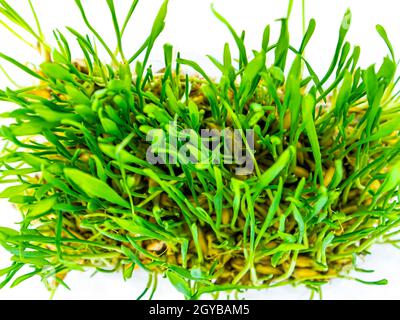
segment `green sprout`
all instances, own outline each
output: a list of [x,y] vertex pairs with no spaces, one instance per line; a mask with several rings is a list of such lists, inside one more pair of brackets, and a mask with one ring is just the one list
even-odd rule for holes
[[[252,51],[245,47],[245,33],[238,33],[214,7],[211,12],[230,30],[239,54],[236,60],[227,43],[220,58],[208,57],[222,74],[218,80],[207,74],[198,63],[173,54],[173,46],[164,44],[165,69],[154,73],[149,62],[152,50],[165,25],[168,0],[160,8],[149,35],[132,55],[124,49],[124,34],[139,1],[134,0],[125,18],[119,19],[113,0],[106,0],[118,47],[111,48],[88,18],[82,0],[74,0],[91,35],[67,27],[67,32],[53,31],[57,46],[51,46],[45,39],[33,5],[28,1],[36,23],[33,27],[6,0],[0,0],[0,24],[29,46],[40,51],[45,60],[38,68],[31,68],[0,52],[0,58],[7,64],[17,66],[35,81],[28,87],[0,90],[0,100],[12,103],[17,107],[0,115],[13,120],[13,125],[0,127],[0,135],[5,144],[0,156],[0,182],[8,186],[0,194],[20,210],[19,230],[0,228],[0,243],[12,256],[12,265],[0,271],[0,289],[10,283],[12,287],[34,276],[39,276],[52,292],[60,285],[67,286],[64,280],[69,272],[93,269],[99,272],[122,272],[124,279],[130,279],[137,267],[149,272],[147,289],[138,297],[153,297],[159,275],[165,277],[188,299],[197,299],[204,294],[259,289],[302,284],[320,295],[322,285],[335,278],[353,279],[347,271],[358,270],[356,257],[366,255],[374,243],[389,243],[399,247],[400,207],[399,203],[400,165],[400,104],[396,78],[397,62],[389,37],[381,25],[376,30],[387,46],[389,52],[380,66],[359,67],[360,48],[345,41],[351,12],[345,12],[332,62],[324,75],[317,75],[304,53],[316,27],[314,19],[307,24],[303,13],[304,36],[299,49],[291,45],[288,23],[293,1],[289,2],[288,16],[280,20],[281,32],[275,44],[270,37],[271,26],[266,26],[260,47]],[[145,137],[151,130],[173,139],[172,122],[182,129],[191,129],[198,140],[202,129],[229,129],[252,130],[255,135],[254,150],[242,135],[242,152],[250,152],[255,171],[244,176],[236,173],[235,167],[222,161],[217,164],[183,163],[153,164],[147,161],[146,152],[152,144]],[[81,60],[73,59],[70,36],[79,44]],[[98,57],[99,45],[109,54],[109,63]],[[216,156],[191,148],[192,154],[209,157]],[[19,274],[24,265],[32,269],[28,274]],[[188,74],[182,72],[183,64],[194,70]],[[385,279],[371,284],[386,284]]]

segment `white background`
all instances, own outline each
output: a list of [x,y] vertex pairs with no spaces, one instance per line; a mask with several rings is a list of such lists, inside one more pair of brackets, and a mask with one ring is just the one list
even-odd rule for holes
[[[314,17],[317,21],[317,28],[314,37],[307,50],[307,57],[320,75],[330,63],[336,43],[340,21],[347,7],[351,8],[353,15],[353,21],[348,37],[351,42],[362,46],[361,64],[365,67],[373,63],[380,63],[387,50],[384,44],[375,31],[375,25],[379,23],[385,26],[396,51],[400,50],[400,3],[395,0],[306,0],[308,18]],[[211,13],[209,0],[170,0],[169,11],[165,31],[158,41],[151,61],[156,68],[162,67],[162,44],[166,42],[173,43],[175,50],[180,51],[182,57],[199,61],[203,67],[211,72],[216,71],[205,57],[207,53],[221,59],[224,42],[229,42],[234,49],[234,44],[227,30]],[[386,278],[390,283],[386,286],[367,286],[353,281],[335,280],[323,288],[324,299],[400,299],[400,252],[395,248],[385,245],[377,245],[371,250],[372,254],[360,263],[360,267],[377,270],[375,274],[352,274],[364,279],[375,280]],[[272,24],[274,40],[279,32],[279,24],[273,20],[286,15],[286,0],[214,0],[215,6],[231,23],[237,31],[246,30],[246,43],[248,48],[259,49],[263,30],[266,24]],[[91,279],[91,273],[71,273],[66,279],[72,291],[60,288],[55,295],[54,299],[135,299],[145,286],[148,277],[142,272],[136,271],[132,280],[124,283],[120,274],[98,274]],[[64,32],[66,26],[72,26],[78,30],[85,30],[73,0],[34,0],[44,30],[51,42],[51,29],[58,28]],[[153,20],[161,3],[160,0],[141,0],[125,38],[125,52],[130,53],[135,51],[148,34]],[[90,19],[108,43],[114,41],[111,22],[106,6],[105,1],[93,0],[84,1]],[[0,290],[0,299],[49,299],[49,294],[40,282],[40,278],[34,278],[16,288]],[[0,51],[13,56],[23,62],[40,62],[40,58],[36,53],[14,38],[5,30],[0,28]],[[283,287],[259,292],[250,292],[240,296],[255,299],[308,299],[309,291],[304,288]],[[295,0],[291,22],[291,31],[292,43],[297,46],[301,40],[301,0]],[[0,201],[0,225],[17,228],[16,223],[20,215],[5,201]],[[160,279],[156,299],[179,299],[183,297],[165,281]],[[30,79],[11,66],[1,63],[20,84],[29,84]],[[26,0],[12,0],[12,5],[16,6],[20,12],[29,17],[29,8]],[[127,0],[114,0],[117,6],[123,14],[131,3]],[[10,257],[0,249],[0,268],[8,266]],[[7,78],[0,73],[0,87],[8,86]],[[5,111],[6,105],[0,105]]]

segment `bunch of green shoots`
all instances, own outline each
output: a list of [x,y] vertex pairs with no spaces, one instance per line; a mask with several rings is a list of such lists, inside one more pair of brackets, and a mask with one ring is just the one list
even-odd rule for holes
[[[322,285],[333,278],[351,278],[346,272],[356,268],[356,257],[367,253],[375,242],[398,243],[397,236],[400,223],[399,187],[400,179],[400,103],[395,89],[397,64],[392,46],[383,27],[378,26],[377,31],[387,45],[389,54],[380,66],[363,69],[358,66],[360,49],[345,42],[351,12],[346,12],[332,62],[324,75],[317,75],[304,53],[316,27],[314,19],[310,21],[299,49],[289,44],[288,16],[281,20],[280,36],[275,43],[270,38],[270,25],[265,28],[260,47],[250,52],[245,46],[245,32],[239,33],[213,8],[214,15],[226,25],[234,38],[239,54],[238,60],[233,59],[230,46],[225,44],[222,59],[209,57],[222,74],[219,80],[213,80],[197,62],[174,57],[172,45],[164,45],[165,67],[161,73],[154,73],[149,63],[150,53],[164,27],[168,1],[163,2],[147,39],[132,56],[127,55],[123,49],[123,36],[138,2],[134,0],[124,20],[118,20],[113,0],[106,0],[118,43],[116,51],[106,43],[90,21],[80,0],[75,1],[91,36],[67,27],[67,32],[53,31],[58,46],[52,47],[46,42],[33,6],[29,3],[37,24],[32,27],[6,0],[0,0],[1,23],[18,38],[42,52],[46,60],[38,68],[31,68],[0,52],[1,59],[18,67],[38,82],[30,87],[0,90],[0,100],[14,103],[16,108],[1,115],[14,120],[13,124],[0,129],[5,146],[0,157],[0,182],[9,185],[0,195],[16,206],[22,212],[18,230],[0,227],[0,244],[12,254],[12,265],[0,272],[4,279],[0,284],[14,286],[36,275],[53,290],[59,285],[67,286],[64,280],[68,272],[94,269],[98,272],[122,271],[124,279],[130,279],[136,267],[149,271],[149,284],[141,296],[153,296],[159,275],[165,277],[188,299],[195,299],[204,294],[268,288],[289,284],[303,284],[319,294]],[[154,165],[146,161],[146,134],[153,128],[163,129],[167,135],[171,121],[199,133],[201,129],[251,129],[255,131],[254,174],[238,177],[232,167],[223,163],[200,166],[191,163]],[[79,45],[81,60],[74,60],[68,39],[71,35]],[[108,64],[98,57],[98,45],[105,49],[111,60]],[[193,68],[196,75],[183,74],[181,65]]]

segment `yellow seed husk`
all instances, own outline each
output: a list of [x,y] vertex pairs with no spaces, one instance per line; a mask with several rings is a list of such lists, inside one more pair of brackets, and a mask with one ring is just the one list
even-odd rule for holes
[[150,188],[158,186],[158,183],[152,179],[150,179],[148,180],[149,188]]
[[330,268],[327,272],[326,274],[330,276],[334,276],[337,275],[337,271],[332,268]]
[[302,256],[298,256],[296,263],[296,266],[300,268],[309,268],[313,266],[314,264],[312,259],[308,257]]
[[266,275],[278,275],[282,274],[282,271],[278,269],[271,266],[267,266],[259,264],[260,265],[256,265],[256,271],[261,274]]
[[366,206],[368,206],[372,204],[372,202],[373,198],[371,197],[367,199],[362,203]]
[[303,268],[299,268],[295,270],[293,274],[294,278],[298,279],[309,278],[314,278],[320,276],[320,273],[312,269]]
[[[304,157],[304,153],[300,151],[298,153],[297,151],[296,157],[297,155],[297,160],[300,165],[303,165],[305,160]],[[300,142],[297,144],[297,148],[300,149],[302,148],[302,144]]]
[[151,243],[146,246],[146,250],[151,251],[158,251],[162,250],[164,246],[164,242],[160,241],[155,241]]
[[30,94],[38,96],[46,99],[50,99],[51,97],[50,91],[46,89],[39,89],[37,90],[31,91]]
[[336,260],[336,262],[337,264],[346,265],[352,262],[351,259],[345,258],[344,259]]
[[309,177],[309,173],[305,168],[298,166],[296,166],[294,170],[294,174],[297,176],[295,177],[304,178],[302,177],[307,178]]
[[291,113],[289,112],[287,112],[284,117],[284,129],[287,130],[290,128],[291,124]]
[[201,249],[204,254],[207,254],[208,250],[208,248],[203,232],[199,227],[198,230],[198,238]]
[[244,266],[244,260],[237,258],[235,258],[230,260],[230,263],[233,268],[237,270],[242,270]]
[[172,264],[176,264],[177,262],[175,255],[171,254],[172,255],[168,255],[167,258],[168,263]]
[[331,182],[333,178],[335,172],[335,168],[333,167],[331,167],[327,170],[326,170],[324,178],[324,185],[327,187]]
[[378,180],[374,180],[369,187],[371,190],[376,191],[381,187],[381,183]]
[[359,196],[360,192],[360,190],[356,189],[357,190],[353,190],[349,192],[348,197],[349,199],[356,198]]
[[229,224],[231,216],[231,211],[227,209],[223,209],[222,214],[222,223],[225,225]]

